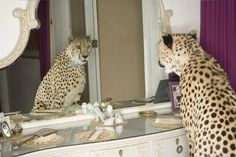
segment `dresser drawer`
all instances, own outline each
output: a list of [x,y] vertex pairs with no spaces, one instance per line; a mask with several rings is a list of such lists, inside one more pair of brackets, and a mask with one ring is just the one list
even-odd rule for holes
[[64,148],[65,147],[61,148],[50,149],[38,151],[31,153],[20,156],[23,157],[86,157],[86,152],[82,150],[78,149],[74,149],[70,147],[66,147]]
[[122,157],[148,157],[148,144],[144,143],[140,144],[130,145],[125,146],[105,149],[93,150],[90,157]]
[[187,137],[183,135],[184,136],[179,136],[177,137],[160,140],[156,142],[153,142],[152,151],[152,156],[159,157],[188,157],[189,155],[188,146],[188,142]]

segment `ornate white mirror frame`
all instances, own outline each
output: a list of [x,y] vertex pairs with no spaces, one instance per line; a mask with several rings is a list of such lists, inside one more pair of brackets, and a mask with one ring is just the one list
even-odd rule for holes
[[0,1],[0,21],[6,21],[3,23],[1,23],[0,28],[0,43],[5,43],[0,45],[0,69],[1,69],[9,65],[15,61],[23,52],[23,51],[27,44],[30,32],[31,29],[39,27],[39,23],[35,15],[39,2],[39,0],[14,0],[10,1],[6,0],[4,1]]

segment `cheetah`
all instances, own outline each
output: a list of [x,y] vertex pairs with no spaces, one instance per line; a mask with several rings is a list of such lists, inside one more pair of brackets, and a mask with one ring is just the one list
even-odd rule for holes
[[92,45],[89,37],[84,38],[78,37],[71,40],[66,48],[58,54],[53,65],[49,70],[45,76],[40,84],[35,97],[35,102],[31,112],[34,112],[40,110],[59,110],[64,111],[62,110],[74,104],[78,104],[86,84],[86,76],[84,64],[86,64],[88,56],[89,56]]
[[181,91],[180,112],[189,142],[190,157],[236,157],[236,95],[229,82],[226,74],[216,59],[202,49],[197,39],[197,35],[194,31],[189,33],[183,33],[169,34],[163,33],[157,47],[159,55],[159,64],[165,67],[167,72],[174,72],[180,76],[180,87]]

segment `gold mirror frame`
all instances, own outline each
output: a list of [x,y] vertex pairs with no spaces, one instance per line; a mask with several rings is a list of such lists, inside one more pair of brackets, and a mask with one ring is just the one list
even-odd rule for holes
[[23,52],[27,44],[29,38],[30,32],[31,29],[35,28],[39,28],[39,23],[35,15],[36,15],[36,11],[39,3],[39,0],[28,0],[28,2],[26,8],[27,9],[17,8],[16,8],[12,11],[13,15],[14,16],[19,19],[20,31],[20,33],[18,39],[14,48],[13,49],[5,58],[1,59],[0,60],[0,69],[1,69],[9,65],[15,61]]

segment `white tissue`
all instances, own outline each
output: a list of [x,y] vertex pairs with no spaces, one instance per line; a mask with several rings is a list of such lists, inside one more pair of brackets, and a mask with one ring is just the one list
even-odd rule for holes
[[105,127],[106,126],[113,125],[114,123],[115,118],[113,117],[111,118],[105,119],[104,122]]
[[82,113],[87,113],[87,103],[82,103]]
[[108,117],[113,117],[114,115],[113,109],[112,105],[108,105],[107,108],[107,113]]

